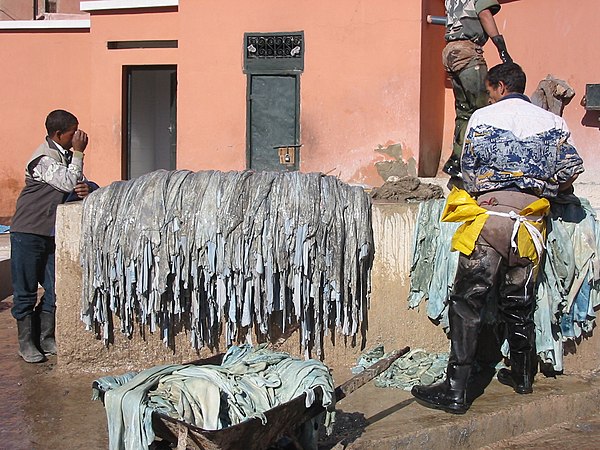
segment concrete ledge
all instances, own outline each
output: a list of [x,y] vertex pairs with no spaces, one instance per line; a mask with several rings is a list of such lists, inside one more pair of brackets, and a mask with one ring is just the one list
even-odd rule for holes
[[93,1],[82,1],[80,4],[80,10],[92,12],[92,11],[111,10],[145,8],[170,7],[179,5],[179,0],[95,0]]
[[[587,199],[594,209],[600,209],[600,184],[580,181],[575,181],[574,186],[575,194],[580,197]],[[421,182],[434,184],[441,187],[446,195],[450,190],[448,186],[448,183],[450,179],[448,176],[431,178],[425,177],[420,178]]]
[[600,209],[600,184],[595,183],[575,182],[574,186],[575,194],[580,197],[587,199],[590,203],[593,208],[597,210]]
[[82,29],[86,30],[90,28],[90,19],[82,19],[80,20],[31,20],[9,21],[0,21],[0,30],[34,30],[57,29]]
[[370,383],[336,405],[344,412],[337,414],[342,421],[345,410],[348,414],[364,416],[364,428],[356,430],[355,437],[345,442],[347,449],[426,449],[433,450],[474,449],[529,432],[546,428],[558,423],[573,421],[581,417],[588,417],[598,413],[597,405],[600,400],[600,374],[561,376],[556,379],[537,376],[533,395],[519,395],[494,379],[486,388],[484,394],[476,399],[467,414],[460,416],[426,408],[416,402],[408,392],[377,388]]
[[[417,204],[375,204],[373,210],[373,227],[375,242],[375,258],[372,273],[372,293],[366,341],[362,341],[359,335],[355,346],[348,339],[340,335],[325,337],[324,362],[330,366],[353,366],[365,347],[369,348],[378,344],[384,344],[386,350],[398,349],[406,346],[426,348],[436,352],[448,350],[448,341],[442,329],[433,325],[427,317],[424,306],[423,311],[407,309],[407,300],[409,289],[409,272],[412,256],[412,244],[418,208]],[[107,347],[90,332],[85,330],[80,318],[80,302],[82,273],[79,258],[82,207],[81,202],[59,206],[57,217],[57,235],[56,266],[58,369],[74,372],[122,371],[146,368],[158,364],[181,363],[224,350],[224,345],[214,349],[203,349],[199,352],[191,348],[186,333],[181,331],[177,336],[174,349],[168,348],[162,343],[159,336],[138,328],[135,336],[129,339],[119,333],[119,318],[114,318],[115,340]],[[278,348],[301,357],[298,332],[275,340]]]
[[[324,362],[331,367],[352,367],[364,349],[383,343],[387,351],[404,347],[421,348],[434,352],[448,351],[448,341],[441,327],[433,325],[426,315],[426,303],[418,310],[408,310],[407,301],[410,285],[409,275],[412,259],[412,247],[419,204],[375,203],[373,207],[373,228],[375,244],[375,256],[372,274],[372,294],[366,341],[358,337],[355,343],[340,335],[325,337]],[[218,348],[196,351],[191,346],[184,330],[176,336],[174,349],[166,347],[158,336],[136,327],[136,334],[130,339],[119,333],[119,318],[113,318],[115,332],[114,339],[107,348],[92,332],[85,330],[80,318],[81,284],[80,246],[82,203],[59,205],[57,217],[57,235],[56,266],[58,369],[76,372],[117,372],[150,367],[159,364],[181,363],[226,350],[222,342]],[[567,370],[594,369],[600,357],[600,337],[592,335],[581,340],[580,345],[566,345],[565,366]],[[298,332],[289,335],[276,337],[273,343],[280,349],[301,357]],[[575,188],[582,197],[584,192],[595,193],[594,189],[585,184],[586,189]],[[446,180],[439,179],[423,179],[424,182],[435,182],[443,186]],[[588,197],[593,206],[600,205],[600,198]]]

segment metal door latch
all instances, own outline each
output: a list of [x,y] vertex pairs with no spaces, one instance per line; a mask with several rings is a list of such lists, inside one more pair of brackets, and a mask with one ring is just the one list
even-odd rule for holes
[[296,159],[296,150],[303,145],[301,144],[294,144],[296,145],[275,146],[274,148],[278,151],[280,164],[288,166],[294,166]]

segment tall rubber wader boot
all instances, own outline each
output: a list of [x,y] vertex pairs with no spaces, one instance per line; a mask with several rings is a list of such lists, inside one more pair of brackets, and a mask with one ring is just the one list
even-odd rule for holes
[[442,168],[443,171],[453,177],[462,178],[461,165],[461,157],[465,134],[468,122],[472,114],[478,109],[488,105],[488,96],[485,85],[485,80],[487,73],[487,67],[482,59],[481,64],[475,64],[465,68],[457,73],[451,73],[451,77],[455,102],[455,126],[453,140],[453,152]]
[[55,328],[55,315],[54,313],[42,311],[40,314],[40,348],[45,354],[56,355]]
[[448,364],[445,381],[429,386],[417,385],[413,386],[411,393],[422,405],[430,408],[439,409],[455,414],[463,414],[469,409],[469,405],[467,401],[467,384],[471,370],[471,365],[460,366],[455,364]]
[[[480,323],[479,314],[475,314],[471,306],[467,303],[462,295],[453,294],[449,298],[449,314],[451,347],[445,380],[431,386],[416,385],[412,388],[411,392],[418,402],[424,406],[437,409],[456,414],[463,414],[469,409],[470,405],[467,400],[467,387],[477,346],[477,338]],[[455,293],[457,287],[462,288],[461,284],[455,283]]]
[[477,349],[479,333],[481,328],[481,313],[486,303],[487,296],[496,279],[496,275],[500,261],[500,255],[488,246],[476,245],[470,256],[460,254],[453,290],[448,302],[449,306],[448,315],[450,331],[451,348],[447,370],[446,379],[442,382],[432,386],[414,386],[410,392],[425,406],[443,410],[450,413],[463,414],[469,409],[470,405],[467,399],[467,386]]
[[535,349],[534,323],[529,324],[509,324],[508,327],[509,334],[508,338],[510,350],[510,370],[504,368],[499,370],[497,377],[500,383],[512,387],[517,394],[529,394],[533,392],[533,383],[534,377],[537,372],[537,355]]
[[28,315],[23,318],[18,320],[17,321],[19,350],[18,354],[28,363],[37,363],[45,361],[46,359],[43,354],[39,351],[34,342],[33,323],[33,315]]

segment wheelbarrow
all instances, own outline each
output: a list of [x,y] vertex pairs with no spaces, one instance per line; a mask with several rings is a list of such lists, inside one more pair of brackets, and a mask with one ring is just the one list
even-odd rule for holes
[[[281,438],[296,436],[303,425],[325,412],[325,408],[321,404],[323,392],[319,386],[315,390],[315,399],[310,407],[305,406],[306,393],[287,402],[265,411],[266,424],[264,426],[260,418],[252,418],[235,425],[217,430],[206,430],[155,411],[152,415],[152,425],[156,437],[178,449],[205,450],[219,450],[243,448],[249,450],[261,450],[273,445]],[[405,347],[372,365],[334,389],[336,402],[341,400],[389,368],[393,362],[410,351],[410,347]],[[209,358],[195,361],[188,364],[201,365],[220,365],[224,355],[220,354]]]

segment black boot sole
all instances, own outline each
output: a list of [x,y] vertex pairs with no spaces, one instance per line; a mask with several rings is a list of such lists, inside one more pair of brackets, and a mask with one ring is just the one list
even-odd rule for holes
[[529,394],[533,393],[533,387],[528,387],[520,386],[516,384],[510,375],[504,376],[506,375],[500,375],[499,371],[497,378],[500,383],[507,386],[511,387],[517,393],[522,395]]
[[417,397],[413,394],[417,403],[428,408],[440,410],[453,414],[461,415],[466,413],[470,406],[454,405],[444,405],[433,403],[423,399]]

